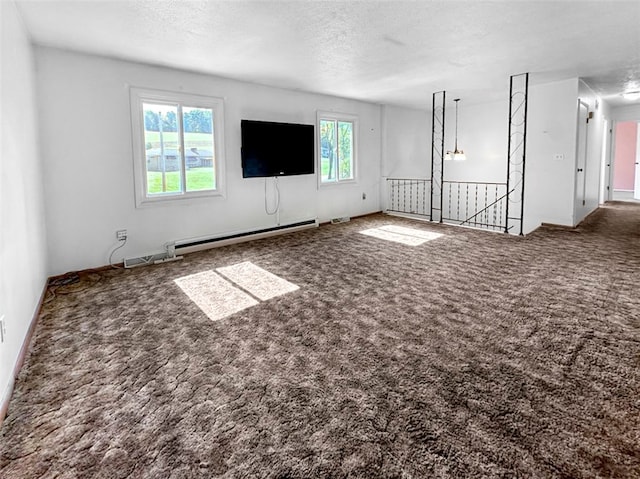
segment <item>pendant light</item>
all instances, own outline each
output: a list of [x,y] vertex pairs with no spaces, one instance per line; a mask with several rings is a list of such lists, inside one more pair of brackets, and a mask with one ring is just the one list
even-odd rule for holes
[[458,121],[458,103],[460,100],[459,98],[454,100],[456,109],[455,130],[455,147],[453,152],[447,151],[444,159],[447,160],[462,161],[466,160],[466,156],[463,150],[459,150],[457,141]]

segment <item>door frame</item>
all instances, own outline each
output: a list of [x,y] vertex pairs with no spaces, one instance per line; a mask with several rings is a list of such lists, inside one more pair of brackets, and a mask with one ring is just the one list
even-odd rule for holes
[[640,200],[640,119],[635,123],[637,124],[636,141],[636,152],[634,172],[634,189],[633,198],[636,200]]
[[[609,167],[608,189],[605,193],[605,201],[609,201],[613,200],[614,186],[615,164],[616,134],[616,130],[619,123],[635,122],[638,126],[636,144],[636,157],[635,176],[637,177],[640,173],[640,151],[640,118],[626,118],[611,120],[610,137],[610,143],[605,161],[608,161],[608,166],[605,162],[604,168]],[[637,191],[634,190],[633,196],[640,193],[640,189]]]
[[610,114],[612,133],[613,133],[611,147],[609,150],[609,161],[611,165],[610,177],[610,181],[609,185],[610,189],[610,199],[613,199],[613,183],[615,164],[614,165],[615,143],[615,135],[618,122],[634,121],[640,123],[640,102],[637,102],[630,105],[620,107],[612,108]]
[[[579,214],[584,206],[586,191],[586,181],[588,158],[589,119],[590,107],[589,103],[578,97],[577,107],[576,130],[576,150],[574,168],[574,183],[573,202],[574,206],[573,211],[573,226],[576,226],[582,219]],[[586,107],[585,129],[584,138],[580,136],[581,118],[581,106]],[[581,204],[578,204],[577,194],[579,190],[579,173],[582,173],[582,195]],[[584,164],[580,172],[580,145],[581,141],[584,145]]]
[[613,194],[614,163],[615,141],[615,129],[617,124],[617,120],[605,120],[604,139],[605,144],[603,147],[602,168],[603,180],[601,192],[602,204],[612,200]]

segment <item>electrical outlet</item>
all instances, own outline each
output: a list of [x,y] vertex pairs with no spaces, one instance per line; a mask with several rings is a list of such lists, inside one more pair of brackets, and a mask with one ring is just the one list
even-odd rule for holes
[[0,317],[0,343],[4,343],[6,339],[6,323],[4,315],[3,315],[1,316]]
[[564,159],[564,154],[558,153],[557,153],[553,155],[554,159],[554,160],[559,161],[563,161]]
[[116,232],[116,236],[118,240],[122,241],[127,239],[127,230],[125,229],[123,230],[117,230]]

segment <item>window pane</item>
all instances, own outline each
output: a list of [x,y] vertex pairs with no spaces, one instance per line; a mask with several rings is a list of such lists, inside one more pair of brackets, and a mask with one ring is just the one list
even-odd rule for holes
[[168,105],[143,103],[144,117],[144,134],[147,183],[147,195],[167,193],[181,193],[181,161],[179,149],[177,114],[178,110],[176,106]]
[[321,159],[320,165],[321,169],[321,181],[326,182],[337,181],[337,170],[336,165],[337,161],[336,140],[336,122],[332,120],[320,120],[320,137]]
[[215,158],[213,116],[213,110],[205,108],[182,107],[185,154],[186,178],[186,191],[210,190],[216,188],[215,169]]
[[345,122],[339,121],[338,124],[339,161],[339,180],[353,179],[353,122]]

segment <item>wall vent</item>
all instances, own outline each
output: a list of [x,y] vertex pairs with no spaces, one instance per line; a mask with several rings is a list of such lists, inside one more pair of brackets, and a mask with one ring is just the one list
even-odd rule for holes
[[161,253],[153,254],[145,256],[130,258],[124,258],[124,268],[130,268],[168,262],[182,259],[182,257],[177,257],[166,252]]

